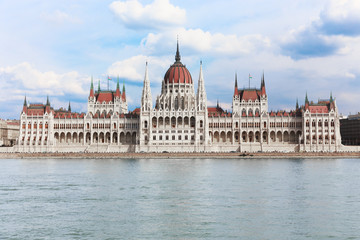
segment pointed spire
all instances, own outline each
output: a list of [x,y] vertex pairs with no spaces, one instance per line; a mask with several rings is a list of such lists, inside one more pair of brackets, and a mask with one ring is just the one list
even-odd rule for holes
[[219,102],[217,98],[217,103],[216,108],[219,108]]
[[197,98],[198,110],[202,111],[207,109],[207,100],[205,88],[203,75],[202,66],[202,61],[200,61],[200,68],[198,84],[197,94]]
[[24,102],[23,106],[27,107],[27,103],[26,96],[25,94]]
[[309,103],[308,98],[307,91],[306,93],[305,100],[305,104],[308,104]]
[[125,80],[123,80],[123,84],[122,95],[122,100],[125,101],[126,101],[125,85]]
[[234,96],[238,96],[238,90],[237,77],[237,73],[235,73],[235,81],[234,92]]
[[262,75],[261,82],[261,92],[262,96],[266,96],[265,82],[264,77],[264,70]]
[[70,102],[69,100],[68,111],[69,112],[71,112],[71,107]]
[[330,103],[332,103],[333,102],[332,91],[330,93]]
[[98,92],[100,92],[100,80],[99,78],[98,85]]
[[117,78],[117,85],[115,95],[115,97],[120,98],[120,94],[119,83],[119,75]]
[[88,97],[93,98],[94,96],[94,89],[93,82],[93,78],[91,75],[91,83],[90,92],[90,96]]
[[148,75],[148,62],[146,62],[145,77],[144,76],[143,89],[141,101],[141,106],[142,104],[141,110],[144,111],[150,111],[152,108],[152,98],[151,94],[150,83]]
[[177,37],[177,49],[175,59],[176,62],[180,62],[181,58],[179,51],[179,42]]
[[47,94],[47,99],[46,106],[50,106],[49,96]]
[[299,109],[298,98],[296,100],[296,110],[298,110]]

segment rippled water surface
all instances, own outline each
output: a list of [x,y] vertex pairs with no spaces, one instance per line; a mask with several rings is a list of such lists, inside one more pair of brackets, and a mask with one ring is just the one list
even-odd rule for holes
[[260,160],[230,159],[105,159],[101,160],[75,159],[68,160],[58,159],[30,160],[0,160],[0,239],[360,239],[360,159],[340,159],[276,160],[264,159]]

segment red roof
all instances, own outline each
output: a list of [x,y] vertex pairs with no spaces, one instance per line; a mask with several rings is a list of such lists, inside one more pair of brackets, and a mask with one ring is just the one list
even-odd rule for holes
[[164,77],[165,84],[166,83],[192,83],[192,78],[190,73],[186,67],[185,65],[184,65],[180,62],[175,62],[167,71]]
[[208,115],[211,116],[218,116],[222,115],[225,111],[220,107],[210,107],[206,108],[208,109]]
[[309,111],[312,113],[328,113],[329,111],[327,106],[309,106]]
[[139,115],[140,113],[140,108],[135,108],[132,113]]
[[241,100],[245,100],[246,101],[250,100],[255,101],[257,99],[259,99],[259,95],[257,90],[252,90],[246,89],[244,90],[243,90],[239,93],[243,96],[241,96]]
[[109,101],[113,102],[113,93],[111,92],[101,92],[97,94],[97,101],[101,103],[105,101],[106,102],[111,102]]

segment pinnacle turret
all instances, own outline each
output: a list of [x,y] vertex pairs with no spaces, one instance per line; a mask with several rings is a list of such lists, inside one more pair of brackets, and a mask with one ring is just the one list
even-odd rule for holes
[[204,83],[204,81],[202,69],[202,61],[200,61],[200,68],[198,84],[197,94],[197,98],[198,110],[206,110],[207,108],[207,100],[205,88]]
[[177,49],[175,59],[176,62],[180,62],[181,58],[179,51],[179,42],[177,38]]
[[150,111],[152,108],[152,98],[151,94],[150,83],[148,75],[148,64],[146,61],[145,78],[144,76],[143,89],[141,101],[141,110],[144,111]]
[[71,112],[71,107],[70,102],[69,100],[68,111],[69,112]]
[[334,102],[333,101],[332,92],[330,92],[330,103]]
[[296,100],[296,110],[298,110],[299,109],[298,98]]
[[25,94],[24,102],[23,106],[27,107],[27,103],[26,96]]
[[235,81],[234,92],[234,96],[238,96],[238,90],[237,77],[237,73],[235,73]]

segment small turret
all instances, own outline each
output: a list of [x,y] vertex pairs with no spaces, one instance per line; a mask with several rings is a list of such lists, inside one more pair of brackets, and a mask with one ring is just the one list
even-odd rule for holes
[[122,101],[126,102],[126,95],[125,86],[125,82],[123,81],[122,97]]
[[71,107],[70,102],[69,100],[68,111],[69,112],[71,112]]
[[180,62],[181,58],[179,51],[179,42],[177,38],[177,49],[175,59],[176,62]]
[[238,91],[237,76],[237,72],[235,75],[235,83],[234,92],[234,96],[238,96]]
[[296,110],[298,110],[299,109],[298,98],[296,100]]
[[47,94],[47,99],[46,103],[45,110],[46,113],[50,113],[50,104],[49,97]]
[[93,81],[93,77],[91,77],[91,83],[90,92],[90,96],[88,97],[93,98],[94,98],[94,92]]
[[305,102],[305,110],[307,110],[309,106],[308,95],[307,97],[307,93],[306,91]]
[[100,91],[100,79],[98,82],[98,94]]
[[27,111],[27,105],[26,94],[25,96],[23,106],[23,112],[26,113]]
[[142,95],[141,102],[141,111],[150,111],[152,108],[152,99],[151,92],[150,83],[148,75],[148,63],[146,62],[145,76],[144,78]]
[[120,97],[121,93],[120,95],[119,82],[119,77],[117,77],[117,84],[115,96],[116,98],[120,98]]
[[197,98],[198,110],[200,111],[207,110],[207,100],[205,88],[203,75],[202,68],[202,61],[200,61],[200,68],[198,84],[197,94]]
[[330,103],[334,102],[333,101],[332,92],[330,92]]
[[265,83],[264,76],[264,71],[262,76],[261,83],[261,94],[264,98],[266,95]]

